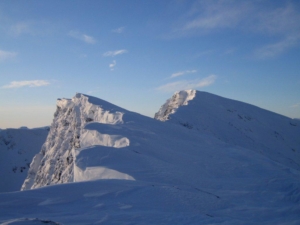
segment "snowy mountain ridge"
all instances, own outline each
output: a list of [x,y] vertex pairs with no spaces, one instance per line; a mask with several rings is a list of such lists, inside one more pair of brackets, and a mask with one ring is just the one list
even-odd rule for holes
[[[97,179],[126,179],[135,180],[132,175],[103,167],[98,163],[83,159],[80,157],[89,158],[86,149],[90,150],[96,146],[116,148],[123,148],[132,145],[133,138],[127,137],[125,130],[132,129],[131,123],[135,123],[140,120],[141,115],[131,112],[99,99],[78,93],[71,99],[58,99],[57,107],[48,137],[41,150],[34,158],[29,169],[28,176],[23,185],[22,190],[31,189],[54,184]],[[246,148],[293,169],[300,170],[300,142],[299,138],[300,132],[298,122],[248,104],[193,90],[188,90],[175,93],[160,109],[155,115],[155,119],[174,124],[178,124],[195,131],[201,135],[207,135],[230,145]],[[134,117],[132,121],[123,119]]]
[[298,168],[299,132],[298,121],[287,118],[250,105],[199,91],[181,91],[159,111],[156,117],[163,116],[164,120],[153,119],[121,108],[105,101],[83,94],[77,94],[71,99],[58,99],[56,113],[47,138],[39,154],[35,156],[26,180],[23,185],[23,191],[0,194],[0,224],[27,224],[34,220],[39,225],[46,221],[59,224],[220,224],[300,224],[300,172]]

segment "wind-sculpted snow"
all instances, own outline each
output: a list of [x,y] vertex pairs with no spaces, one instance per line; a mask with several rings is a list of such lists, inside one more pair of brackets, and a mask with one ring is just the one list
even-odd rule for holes
[[[57,107],[47,140],[43,146],[41,152],[34,157],[27,178],[22,186],[22,190],[30,189],[54,184],[72,182],[79,179],[74,177],[74,168],[78,168],[73,164],[76,160],[77,152],[94,145],[100,145],[118,148],[124,147],[129,145],[129,140],[125,137],[118,135],[110,135],[93,130],[90,130],[84,127],[89,123],[120,124],[124,123],[122,119],[123,115],[127,111],[102,100],[89,96],[81,94],[77,94],[73,99],[59,99],[57,102]],[[86,177],[87,180],[92,179],[91,169],[88,169],[89,172],[81,172],[80,181],[85,180],[83,174],[88,174]]]
[[[173,97],[165,103],[155,118],[159,120],[171,123],[179,124],[185,127],[202,133],[207,134],[234,146],[240,146],[249,149],[266,156],[275,161],[289,167],[300,170],[300,125],[299,120],[291,119],[286,117],[245,103],[232,100],[204,92],[196,91],[193,99],[189,101],[186,105],[177,103],[178,93],[175,93]],[[185,92],[189,95],[190,91],[181,91],[181,96]],[[176,108],[176,112],[172,114],[174,106]]]

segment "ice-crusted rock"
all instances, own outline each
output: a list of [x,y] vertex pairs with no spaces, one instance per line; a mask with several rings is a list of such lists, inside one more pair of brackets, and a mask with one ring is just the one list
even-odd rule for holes
[[165,104],[161,106],[160,110],[155,114],[154,118],[161,121],[165,121],[169,119],[170,114],[174,114],[180,106],[184,105],[188,105],[188,102],[194,98],[196,93],[196,90],[184,90],[182,91],[176,92],[171,98],[167,100]]
[[62,183],[72,182],[74,179],[74,157],[76,157],[75,150],[94,145],[112,146],[117,148],[127,146],[129,145],[129,140],[124,137],[111,135],[101,134],[96,131],[84,129],[86,124],[94,122],[109,124],[119,124],[123,123],[122,117],[125,111],[120,108],[104,101],[85,95],[78,93],[71,99],[58,99],[57,104],[57,109],[54,115],[54,119],[50,129],[48,137],[41,150],[34,158],[30,166],[30,169],[27,177],[22,187],[22,190],[31,189],[48,185]]
[[187,128],[206,134],[211,135],[229,144],[246,148],[268,157],[272,160],[298,170],[300,170],[300,125],[299,120],[289,118],[249,104],[229,99],[212,94],[204,92],[192,90],[183,91],[177,92],[160,108],[159,112],[155,114],[155,119],[172,123],[179,124]]

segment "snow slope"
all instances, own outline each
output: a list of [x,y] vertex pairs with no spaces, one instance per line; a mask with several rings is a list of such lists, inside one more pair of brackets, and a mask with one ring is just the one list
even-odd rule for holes
[[[48,137],[40,154],[40,164],[36,164],[35,179],[29,176],[25,184],[31,179],[33,185],[20,192],[0,194],[0,224],[25,224],[31,221],[41,224],[45,221],[62,224],[300,224],[300,172],[288,164],[275,162],[270,157],[242,146],[221,140],[211,133],[195,129],[190,129],[177,123],[158,121],[120,108],[102,100],[78,93],[73,99],[58,103],[59,107]],[[182,107],[188,108],[197,96],[197,91],[195,97],[178,107],[173,115],[180,113]],[[53,180],[60,171],[61,175],[72,179]],[[79,136],[76,142],[71,138],[75,135]],[[68,156],[72,156],[72,161],[68,161]],[[62,147],[54,146],[57,142]],[[72,145],[67,145],[64,141]]]
[[19,191],[27,175],[28,169],[34,155],[39,152],[47,136],[49,130],[48,126],[43,128],[27,129],[23,128],[17,129],[10,129],[0,130],[0,178],[1,176],[0,185],[0,192]]
[[205,92],[189,90],[175,93],[161,108],[158,113],[154,117],[159,120],[182,125],[189,129],[197,131],[201,134],[207,134],[225,142],[233,146],[238,146],[246,148],[266,156],[274,161],[295,169],[300,170],[300,124],[299,120],[289,118],[257,107],[249,104],[225,98]]

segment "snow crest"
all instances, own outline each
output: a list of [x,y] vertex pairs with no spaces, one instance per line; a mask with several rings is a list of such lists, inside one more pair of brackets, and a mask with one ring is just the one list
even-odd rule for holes
[[[76,157],[75,150],[80,151],[88,147],[95,145],[109,146],[115,148],[120,148],[129,146],[129,139],[120,135],[112,135],[99,133],[98,131],[85,129],[85,125],[92,123],[99,123],[115,125],[123,123],[123,116],[124,112],[121,112],[120,108],[109,103],[96,98],[78,93],[71,99],[58,99],[57,103],[57,107],[48,137],[41,150],[34,158],[32,162],[26,179],[24,182],[21,190],[31,189],[54,184],[72,182],[75,180],[87,180],[96,178],[95,171],[99,171],[99,168],[95,169],[85,168],[88,171],[80,171],[80,178],[74,179],[74,170],[76,162]],[[100,169],[104,177],[110,176],[106,170]],[[113,172],[117,178],[122,176],[116,172]],[[97,178],[101,177],[99,174]]]
[[171,98],[167,100],[165,104],[161,106],[160,110],[155,114],[154,118],[161,121],[165,121],[169,119],[170,114],[174,114],[180,106],[184,105],[188,105],[188,102],[194,98],[196,94],[196,90],[184,90],[182,91],[176,92]]

